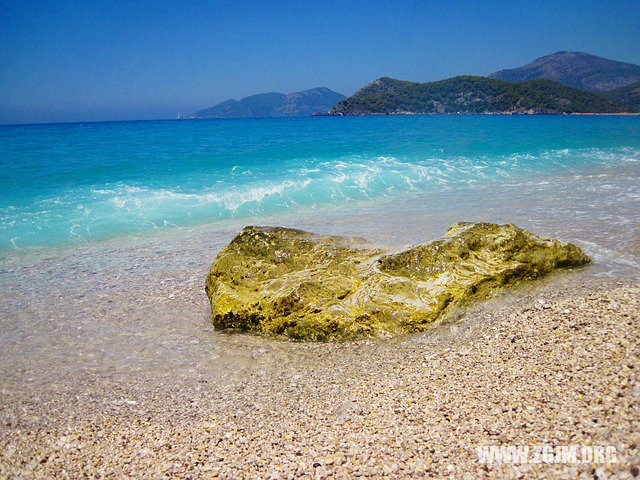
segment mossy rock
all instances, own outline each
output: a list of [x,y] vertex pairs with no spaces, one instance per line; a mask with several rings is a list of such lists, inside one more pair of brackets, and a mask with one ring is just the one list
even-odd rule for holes
[[542,238],[510,224],[502,225],[487,223],[457,223],[447,231],[444,238],[398,253],[375,247],[362,238],[325,236],[288,228],[251,226],[244,228],[216,258],[206,279],[206,291],[210,300],[214,327],[218,329],[230,329],[309,340],[348,339],[362,337],[381,337],[425,329],[453,305],[473,299],[487,297],[494,291],[544,276],[557,269],[587,265],[592,261],[576,245]]

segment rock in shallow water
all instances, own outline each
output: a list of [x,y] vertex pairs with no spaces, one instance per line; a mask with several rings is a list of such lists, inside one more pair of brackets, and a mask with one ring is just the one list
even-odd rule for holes
[[206,279],[206,291],[211,303],[213,323],[216,328],[247,330],[266,335],[312,340],[346,339],[369,336],[380,337],[425,329],[453,305],[475,298],[485,298],[494,290],[546,275],[556,269],[584,266],[592,261],[577,246],[551,239],[544,239],[511,224],[501,225],[486,223],[457,223],[447,231],[444,238],[397,253],[375,247],[362,238],[325,236],[288,228],[251,226],[244,228],[216,258]]

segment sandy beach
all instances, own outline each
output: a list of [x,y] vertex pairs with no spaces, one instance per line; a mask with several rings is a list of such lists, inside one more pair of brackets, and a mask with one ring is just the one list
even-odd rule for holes
[[[109,376],[83,372],[50,382],[5,381],[0,392],[0,478],[445,478],[635,478],[640,467],[640,339],[640,285],[631,281],[563,282],[555,279],[470,308],[427,333],[392,340],[321,344],[255,340],[247,336],[225,336],[231,341],[249,342],[243,369],[234,368],[234,375],[213,377],[198,364],[179,377],[115,371]],[[618,453],[616,464],[484,465],[478,462],[476,446],[503,445],[613,445]]]

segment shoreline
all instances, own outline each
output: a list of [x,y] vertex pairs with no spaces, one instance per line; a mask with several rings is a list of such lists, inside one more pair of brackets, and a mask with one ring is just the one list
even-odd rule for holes
[[[180,377],[121,371],[105,376],[83,370],[65,380],[25,382],[20,376],[3,381],[0,404],[0,476],[46,479],[56,475],[149,478],[346,478],[357,476],[379,478],[446,477],[455,478],[515,478],[537,475],[547,478],[572,478],[577,474],[630,478],[629,470],[640,465],[640,432],[635,428],[640,417],[640,283],[611,281],[585,286],[561,283],[557,277],[544,285],[471,307],[429,332],[391,340],[321,344],[257,341],[244,368],[229,378],[210,378],[201,366],[193,366]],[[607,465],[522,465],[489,467],[477,463],[473,447],[492,444],[614,445],[619,463]]]
[[479,116],[490,115],[525,115],[529,116],[542,115],[549,115],[558,116],[569,115],[618,116],[640,116],[640,112],[622,112],[600,113],[593,112],[565,113],[511,113],[507,112],[465,113],[416,113],[405,112],[401,113],[396,113],[380,114],[376,113],[355,115],[331,115],[324,113],[314,113],[310,115],[290,117],[229,117],[173,118],[132,119],[112,120],[86,121],[52,122],[20,123],[0,123],[0,127],[30,127],[76,125],[109,124],[134,123],[155,122],[171,122],[221,120],[229,120],[234,121],[243,120],[304,119],[312,117],[354,117],[377,116],[400,115],[432,115],[437,116],[448,115],[471,116],[475,115]]
[[[354,200],[346,204],[303,205],[292,211],[257,212],[248,215],[174,226],[140,231],[127,231],[107,237],[90,238],[79,241],[68,240],[52,244],[27,244],[18,248],[8,248],[0,249],[0,260],[11,265],[34,258],[61,257],[76,255],[79,250],[83,255],[106,249],[117,249],[124,244],[131,247],[163,241],[172,241],[176,238],[199,236],[209,232],[227,232],[226,238],[230,240],[234,234],[249,225],[274,225],[294,227],[301,220],[306,224],[312,223],[314,218],[331,218],[338,215],[347,216],[354,212],[392,208],[397,205],[424,202],[432,203],[461,189],[460,185],[451,190],[444,189],[418,193],[411,191]],[[487,181],[484,185],[467,187],[477,198],[474,202],[482,202],[481,196],[494,193],[510,186],[524,184],[534,185],[549,181],[549,172],[538,171],[516,179],[511,179],[507,182],[498,178]],[[625,170],[630,166],[623,164],[614,165],[600,164],[584,169],[581,175],[603,178],[610,175],[637,176],[637,169]],[[560,186],[562,182],[567,182],[576,179],[575,173],[561,172],[551,180]],[[451,217],[450,222],[468,220],[463,214],[458,217]],[[431,239],[424,238],[402,243],[408,245]],[[324,230],[320,233],[330,234],[341,234]],[[506,216],[504,220],[494,220],[506,222],[510,221]],[[432,231],[433,235],[437,235],[438,231]],[[523,224],[521,219],[515,222]],[[628,147],[619,147],[623,150]],[[223,247],[226,243],[218,245]]]
[[[640,112],[574,112],[570,113],[516,112],[503,111],[505,112],[486,112],[474,113],[450,112],[437,113],[401,112],[354,114],[320,114],[311,116],[324,117],[365,117],[388,116],[465,116],[480,116],[495,115],[518,116],[535,116],[539,115],[550,116],[640,116]],[[196,120],[208,120],[204,118]]]
[[[605,469],[622,478],[630,478],[640,441],[632,427],[639,422],[638,347],[640,212],[638,149],[633,144],[635,124],[618,119],[570,122],[551,118],[527,121],[418,121],[381,119],[371,132],[354,124],[353,134],[344,138],[335,127],[304,147],[333,161],[347,151],[353,160],[361,154],[365,166],[354,173],[374,173],[344,190],[345,202],[257,211],[256,215],[178,229],[159,229],[92,242],[23,251],[0,256],[0,326],[0,479],[69,477],[198,478],[321,478],[333,471],[333,478],[497,477],[573,477],[572,466],[538,466],[528,470],[478,468],[472,455],[475,444],[614,443],[621,462]],[[577,244],[595,261],[589,269],[563,273],[463,310],[425,334],[334,344],[296,343],[213,331],[204,278],[218,252],[248,223],[285,226],[325,234],[364,237],[375,244],[401,249],[437,238],[458,221],[512,223],[539,235]],[[157,145],[165,155],[180,151],[178,143],[158,143],[135,127],[134,151]],[[409,159],[410,170],[382,169],[376,159],[390,151]],[[307,158],[304,148],[290,153],[280,170],[299,167],[291,158]],[[416,170],[410,159],[423,158],[422,150],[431,151],[435,160]],[[384,126],[394,123],[409,128],[401,139]],[[199,148],[203,132],[218,130],[197,127],[190,145]],[[478,134],[492,142],[473,152]],[[260,133],[265,147],[279,128]],[[299,141],[313,122],[300,120]],[[162,163],[147,155],[145,162],[162,172]],[[446,136],[453,124],[463,140]],[[349,189],[365,188],[364,195],[349,195]],[[440,124],[428,138],[426,124]],[[338,142],[325,152],[322,146],[332,138]],[[514,146],[514,130],[526,137]],[[594,477],[589,465],[581,476]],[[393,194],[406,179],[408,188]],[[239,133],[252,125],[239,123]]]

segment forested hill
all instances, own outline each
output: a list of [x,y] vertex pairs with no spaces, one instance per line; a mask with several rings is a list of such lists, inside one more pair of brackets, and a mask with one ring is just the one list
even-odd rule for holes
[[622,103],[630,110],[637,112],[640,112],[640,82],[639,82],[603,93],[606,97]]
[[519,113],[523,114],[592,113],[617,113],[630,110],[619,101],[590,92],[566,86],[554,81],[543,79],[537,79],[519,83],[512,83],[492,78],[476,76],[460,76],[435,82],[418,83],[383,77],[362,88],[352,96],[342,100],[329,111],[329,115],[357,115],[413,113],[417,114],[440,113]]

